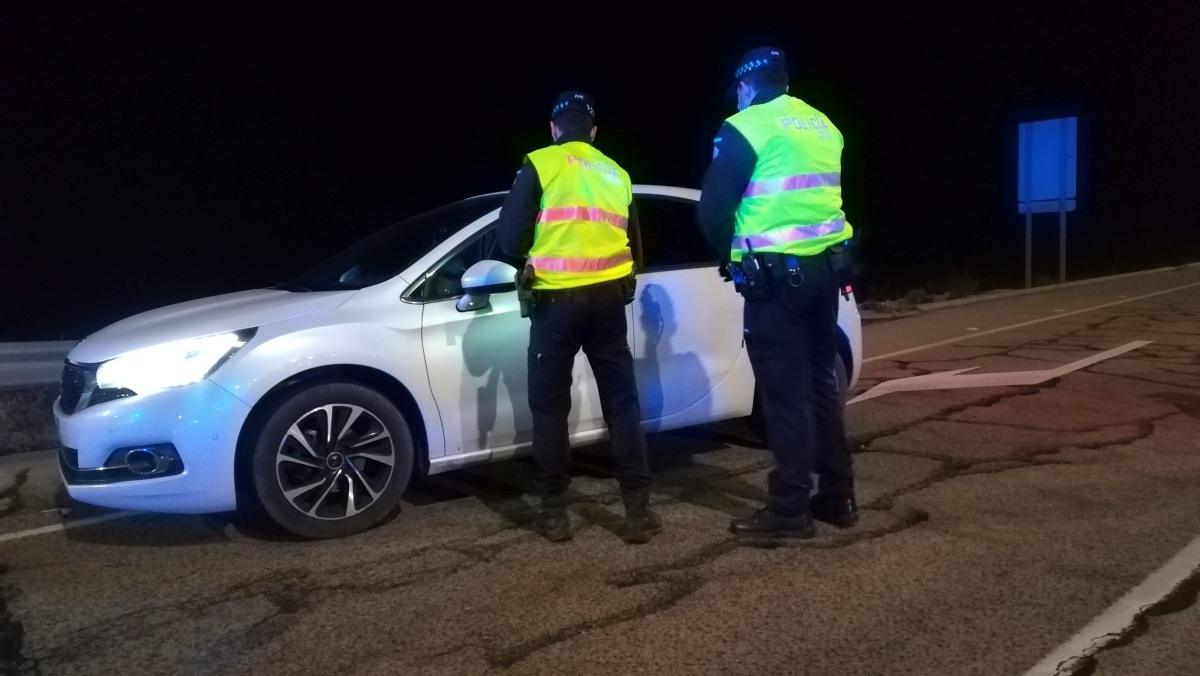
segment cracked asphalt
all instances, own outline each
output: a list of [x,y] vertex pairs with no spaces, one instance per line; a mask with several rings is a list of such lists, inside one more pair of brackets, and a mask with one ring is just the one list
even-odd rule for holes
[[[882,355],[966,335],[963,340],[866,363],[854,395],[889,379],[974,366],[984,373],[1050,369],[1135,340],[1154,343],[1039,385],[891,393],[847,408],[863,517],[858,528],[838,530],[821,525],[813,541],[739,540],[727,532],[728,520],[760,505],[771,460],[738,420],[650,436],[656,506],[666,530],[648,546],[626,546],[616,535],[622,511],[603,444],[576,451],[572,509],[575,540],[553,546],[532,532],[531,462],[520,459],[414,482],[395,517],[368,533],[340,540],[307,542],[273,536],[227,518],[142,514],[0,542],[0,673],[29,674],[464,674],[797,674],[1021,674],[1095,618],[1200,533],[1200,287],[1157,293],[1200,282],[1198,267],[953,307],[865,326],[865,355]],[[1196,674],[1200,570],[1169,599],[1146,613],[1121,639],[1076,672],[1105,675]],[[51,453],[0,460],[0,536],[107,513],[65,500]],[[970,335],[1048,317],[1054,318],[974,338]]]

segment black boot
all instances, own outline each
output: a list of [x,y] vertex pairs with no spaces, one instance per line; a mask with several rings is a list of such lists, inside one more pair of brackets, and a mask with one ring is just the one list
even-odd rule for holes
[[859,517],[856,502],[853,496],[847,498],[827,497],[818,494],[811,499],[811,511],[813,518],[830,524],[840,528],[851,528],[857,523]]
[[650,542],[651,538],[662,531],[662,523],[660,517],[649,508],[649,489],[644,487],[639,489],[621,489],[621,498],[624,505],[626,519],[621,534],[622,539],[628,544],[644,544]]
[[551,542],[562,542],[572,539],[569,517],[566,507],[566,496],[559,494],[542,496],[540,500],[540,508],[534,523],[536,530]]
[[794,517],[787,517],[776,514],[764,508],[756,511],[752,516],[745,518],[736,518],[731,521],[730,529],[734,534],[779,537],[787,537],[804,539],[811,538],[815,535],[815,528],[812,517],[807,513]]

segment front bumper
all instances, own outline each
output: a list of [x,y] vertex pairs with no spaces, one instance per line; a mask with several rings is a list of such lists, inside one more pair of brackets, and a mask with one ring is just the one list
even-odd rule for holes
[[170,443],[177,451],[184,469],[176,475],[98,484],[72,483],[67,473],[60,472],[71,496],[82,502],[113,508],[146,511],[188,513],[231,511],[237,506],[234,476],[235,454],[238,436],[250,410],[249,406],[209,380],[184,387],[110,401],[67,415],[57,400],[54,405],[54,414],[62,447],[75,450],[70,456],[79,470],[100,469],[117,449]]

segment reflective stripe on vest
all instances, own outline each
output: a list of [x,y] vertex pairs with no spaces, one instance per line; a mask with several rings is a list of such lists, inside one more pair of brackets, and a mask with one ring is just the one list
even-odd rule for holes
[[529,259],[529,263],[534,267],[536,271],[569,272],[577,273],[582,272],[602,272],[632,263],[632,254],[627,251],[608,258],[599,259],[589,258],[557,258],[537,257]]
[[547,223],[565,221],[607,222],[623,231],[627,230],[627,218],[619,214],[607,211],[597,207],[556,207],[543,210],[538,214],[538,223]]
[[748,250],[808,256],[817,254],[832,245],[850,238],[854,232],[842,209],[841,174],[842,136],[827,116],[799,99],[785,94],[762,103],[755,103],[726,121],[743,136],[756,155],[755,166],[734,215],[734,236],[731,241],[730,259],[738,262]]
[[809,225],[789,226],[754,235],[737,236],[733,238],[731,248],[746,251],[748,245],[756,250],[796,242],[813,239],[827,235],[842,232],[846,224],[844,219],[838,219],[829,222]]
[[585,141],[571,141],[533,151],[526,156],[537,172],[542,189],[533,242],[528,255],[528,263],[534,270],[533,288],[543,290],[568,289],[617,279],[630,275],[633,270],[633,260],[626,231],[632,195],[632,187],[627,172]]
[[835,172],[803,174],[773,179],[766,179],[749,183],[742,197],[748,197],[797,190],[820,187],[840,187],[840,172]]

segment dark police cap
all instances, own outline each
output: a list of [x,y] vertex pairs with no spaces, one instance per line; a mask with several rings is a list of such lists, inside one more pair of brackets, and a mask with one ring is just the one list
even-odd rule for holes
[[558,96],[551,113],[551,120],[555,119],[558,115],[565,112],[572,111],[583,113],[594,119],[595,119],[594,105],[592,98],[588,95],[582,92],[576,91],[565,91]]
[[770,46],[763,46],[748,51],[739,60],[729,92],[731,96],[735,96],[738,83],[743,76],[750,72],[773,66],[782,68],[785,74],[787,69],[785,54],[782,49]]

